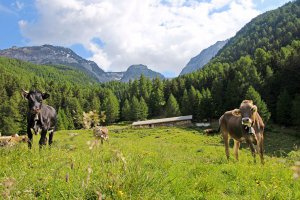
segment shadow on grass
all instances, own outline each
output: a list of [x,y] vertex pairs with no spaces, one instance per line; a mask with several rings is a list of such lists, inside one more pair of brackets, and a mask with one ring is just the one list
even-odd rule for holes
[[265,152],[267,155],[279,157],[284,157],[286,156],[292,151],[300,150],[300,135],[297,135],[299,131],[299,130],[294,129],[290,128],[282,128],[276,125],[270,125],[266,130],[264,134],[265,138],[264,146],[265,148]]

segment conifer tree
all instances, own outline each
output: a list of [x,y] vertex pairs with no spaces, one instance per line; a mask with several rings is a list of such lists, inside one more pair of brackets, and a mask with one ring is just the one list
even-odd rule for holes
[[213,103],[211,93],[209,89],[208,88],[206,89],[202,89],[201,91],[202,97],[201,99],[199,112],[202,120],[209,120],[211,119],[213,115],[212,114],[214,109],[213,107]]
[[74,97],[70,97],[72,98],[67,99],[68,111],[69,109],[70,113],[72,116],[74,127],[77,129],[81,129],[83,126],[83,110],[78,99]]
[[145,98],[143,99],[148,100],[149,96],[147,85],[147,81],[145,76],[143,74],[140,76],[139,83],[139,96]]
[[250,86],[247,91],[245,97],[245,99],[252,100],[255,105],[257,106],[258,110],[258,112],[262,118],[265,123],[267,123],[270,118],[271,115],[269,111],[268,110],[266,103],[262,100],[260,94],[251,86]]
[[130,105],[128,100],[126,99],[124,103],[121,111],[122,119],[126,121],[132,120],[131,119],[131,110]]
[[101,106],[100,99],[99,98],[95,96],[96,97],[93,97],[91,105],[91,107],[90,111],[95,111],[99,114],[101,110]]
[[18,110],[18,106],[16,101],[12,99],[9,100],[4,102],[0,107],[0,113],[1,117],[0,122],[0,130],[1,134],[6,135],[10,135],[14,133],[18,133],[21,129],[21,120],[22,118]]
[[108,91],[104,100],[104,104],[106,117],[106,121],[107,123],[111,123],[116,122],[119,118],[119,103],[117,98],[111,90],[108,90]]
[[161,81],[159,78],[155,78],[153,84],[153,88],[150,97],[150,107],[151,115],[152,117],[160,115],[163,108],[165,104],[165,102],[163,90],[163,86]]
[[138,100],[134,95],[131,102],[131,119],[134,121],[138,120],[140,117],[140,104]]
[[283,90],[280,94],[277,101],[276,108],[276,120],[279,124],[286,125],[291,125],[291,111],[292,103],[291,98],[287,90]]
[[202,95],[199,90],[196,90],[196,97],[195,101],[196,105],[194,105],[193,116],[193,120],[195,121],[199,121],[201,118],[201,107],[200,107],[202,99]]
[[67,130],[71,130],[75,129],[74,120],[74,119],[69,109],[68,108],[65,112],[66,118],[65,123],[64,125]]
[[57,118],[57,130],[64,130],[68,129],[69,125],[68,126],[68,122],[66,118],[66,115],[63,109],[59,109],[58,111]]
[[295,98],[292,103],[292,107],[291,111],[293,124],[294,125],[299,127],[300,125],[300,94],[297,94],[295,97]]
[[148,107],[143,97],[142,96],[140,100],[139,104],[140,102],[139,108],[140,106],[139,118],[140,120],[144,120],[147,119],[148,115]]
[[166,116],[169,117],[179,116],[181,115],[179,107],[179,103],[178,105],[176,98],[174,97],[172,93],[171,93],[166,104]]
[[196,95],[200,95],[196,92],[198,91],[198,92],[200,91],[196,90],[192,85],[188,93],[190,105],[190,112],[193,116],[194,120],[195,119],[195,115],[197,114],[199,106],[200,101],[199,97],[201,97]]
[[216,78],[212,83],[212,97],[215,110],[213,118],[219,118],[224,112],[224,82],[221,80]]
[[185,88],[181,102],[181,111],[183,115],[190,115],[191,113],[191,106],[187,90]]

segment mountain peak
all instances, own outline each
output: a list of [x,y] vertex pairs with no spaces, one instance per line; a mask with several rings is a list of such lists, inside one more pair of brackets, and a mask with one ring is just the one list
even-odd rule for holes
[[141,64],[138,64],[134,65],[129,66],[128,70],[127,68],[127,72],[129,70],[140,70],[138,69],[142,70],[146,70],[149,68],[145,65]]
[[138,79],[142,74],[147,77],[151,79],[158,77],[162,79],[166,78],[161,74],[150,69],[145,65],[141,64],[136,64],[138,65],[131,65],[124,74],[121,80],[123,82],[128,82],[129,80]]
[[212,59],[219,51],[219,50],[223,48],[228,41],[229,40],[224,40],[226,41],[219,41],[207,48],[203,50],[196,56],[192,58],[182,70],[180,74],[181,75],[191,73],[199,69],[200,69]]

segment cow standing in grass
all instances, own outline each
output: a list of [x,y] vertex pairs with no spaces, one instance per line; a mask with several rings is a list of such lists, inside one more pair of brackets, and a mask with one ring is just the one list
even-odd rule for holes
[[94,135],[98,141],[99,139],[101,140],[101,144],[103,144],[103,141],[108,141],[109,138],[108,133],[108,129],[105,127],[99,126],[95,126],[97,127],[94,127],[93,131]]
[[241,141],[246,141],[250,148],[255,161],[255,157],[256,149],[254,145],[255,143],[257,146],[257,152],[259,153],[262,165],[264,163],[263,152],[263,135],[265,126],[262,119],[259,114],[257,110],[257,106],[253,105],[252,100],[244,100],[241,104],[239,109],[231,110],[233,111],[228,111],[223,114],[219,120],[219,124],[221,133],[222,133],[225,145],[225,151],[228,160],[229,158],[229,136],[234,139],[234,152],[236,160],[238,160],[238,152],[240,145]]
[[53,136],[56,126],[57,119],[56,118],[56,110],[52,107],[48,105],[42,103],[43,100],[48,98],[50,94],[44,93],[39,92],[41,91],[32,91],[28,92],[24,90],[22,90],[22,96],[28,100],[28,104],[29,108],[27,115],[27,125],[28,143],[28,147],[30,148],[32,147],[33,135],[31,130],[32,128],[36,135],[41,129],[41,137],[39,141],[40,148],[47,143],[47,137],[46,135],[49,130],[49,140],[48,144],[51,145],[53,140]]

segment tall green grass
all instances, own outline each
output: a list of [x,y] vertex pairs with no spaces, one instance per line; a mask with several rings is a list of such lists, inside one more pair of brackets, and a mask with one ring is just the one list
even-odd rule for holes
[[100,195],[104,199],[256,199],[300,199],[300,180],[293,180],[291,167],[296,160],[300,160],[300,151],[297,147],[300,143],[300,139],[275,131],[266,134],[266,164],[262,166],[259,162],[255,164],[248,148],[242,147],[240,151],[240,161],[236,162],[232,157],[228,163],[225,157],[223,143],[220,135],[210,136],[203,135],[202,131],[197,129],[169,127],[149,129],[132,129],[126,126],[110,126],[110,142],[97,146],[92,146],[93,139],[92,132],[84,130],[72,131],[60,131],[55,134],[53,147],[39,150],[38,145],[39,136],[34,138],[34,149],[28,150],[26,143],[13,147],[0,149],[1,161],[0,168],[0,190],[2,198],[21,199],[98,199]]

